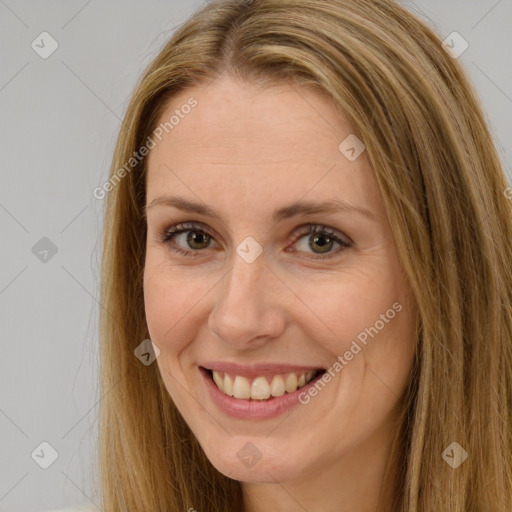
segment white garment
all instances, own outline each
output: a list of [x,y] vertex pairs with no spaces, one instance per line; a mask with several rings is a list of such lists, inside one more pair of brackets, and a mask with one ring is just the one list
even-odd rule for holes
[[75,505],[68,507],[64,508],[45,511],[46,512],[99,512],[99,509],[93,505]]

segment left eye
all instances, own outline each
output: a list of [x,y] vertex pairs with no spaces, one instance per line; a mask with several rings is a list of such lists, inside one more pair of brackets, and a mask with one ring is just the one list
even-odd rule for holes
[[[319,254],[315,259],[320,259],[328,257],[332,257],[333,254],[336,254],[343,249],[349,248],[353,245],[350,240],[339,232],[330,230],[330,229],[320,225],[308,225],[302,233],[299,232],[296,236],[298,241],[304,237],[304,241],[308,240],[306,247],[314,251],[317,246],[321,252],[313,254]],[[341,247],[336,251],[332,253],[333,244],[337,244]],[[328,256],[322,256],[322,254],[328,254]]]
[[[190,223],[188,224],[180,224],[174,225],[167,229],[164,234],[160,237],[159,241],[169,245],[172,251],[189,256],[198,256],[200,251],[207,249],[210,243],[213,239],[213,235],[209,234],[202,224]],[[297,242],[302,238],[307,239],[309,234],[309,240],[306,247],[312,250],[315,255],[312,259],[326,259],[346,248],[352,247],[352,242],[348,238],[338,231],[334,231],[321,225],[306,225],[298,230],[292,237],[292,241]],[[177,241],[182,235],[186,235],[184,243],[188,244],[189,249],[180,245],[176,245]],[[332,250],[334,244],[338,244],[341,247],[333,253]],[[308,252],[303,250],[286,250],[289,252]],[[320,252],[314,252],[317,248]],[[327,253],[327,257],[322,255]]]

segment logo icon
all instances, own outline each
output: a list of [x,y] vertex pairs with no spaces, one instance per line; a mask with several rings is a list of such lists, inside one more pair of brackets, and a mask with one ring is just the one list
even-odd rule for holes
[[44,31],[34,39],[31,44],[32,49],[43,59],[48,59],[57,49],[59,44],[48,32]]
[[366,148],[363,142],[355,135],[351,134],[345,139],[341,142],[338,148],[341,153],[350,161],[354,161],[364,152]]
[[442,43],[442,47],[450,54],[452,58],[458,58],[469,48],[469,43],[462,37],[460,33],[456,32],[452,32]]
[[134,352],[135,356],[145,365],[148,366],[152,364],[160,355],[160,351],[158,347],[149,339],[145,339],[142,343],[138,345]]
[[32,253],[43,263],[47,263],[57,253],[58,249],[56,245],[52,241],[46,237],[42,237],[32,248]]
[[239,245],[236,250],[237,252],[247,263],[251,263],[256,260],[259,255],[263,252],[263,248],[254,238],[249,236],[241,243]]
[[262,454],[258,448],[252,443],[248,441],[237,453],[238,458],[247,468],[251,468],[257,464],[262,457]]
[[468,453],[463,449],[461,445],[456,442],[452,442],[442,453],[442,457],[445,461],[448,464],[454,469],[458,468],[468,457]]
[[43,469],[47,469],[56,461],[58,457],[58,453],[48,442],[44,441],[35,448],[31,454],[31,458]]

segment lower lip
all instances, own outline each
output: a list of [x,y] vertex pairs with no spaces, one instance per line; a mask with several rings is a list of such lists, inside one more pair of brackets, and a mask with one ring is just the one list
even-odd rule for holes
[[279,397],[275,397],[266,401],[251,401],[235,398],[227,395],[222,392],[213,381],[208,372],[204,368],[199,368],[211,397],[214,402],[222,412],[233,417],[243,419],[267,419],[276,417],[300,404],[298,397],[302,393],[307,392],[309,388],[313,386],[322,376],[321,374],[314,378],[311,382],[292,393],[286,393]]

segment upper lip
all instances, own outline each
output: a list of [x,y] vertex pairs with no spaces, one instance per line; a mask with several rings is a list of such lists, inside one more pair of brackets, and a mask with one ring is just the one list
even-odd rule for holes
[[324,369],[318,366],[302,365],[295,365],[272,363],[263,363],[244,365],[232,362],[213,361],[209,361],[201,364],[200,366],[207,370],[213,370],[227,373],[231,375],[236,375],[248,378],[255,378],[259,376],[294,373],[323,370]]

